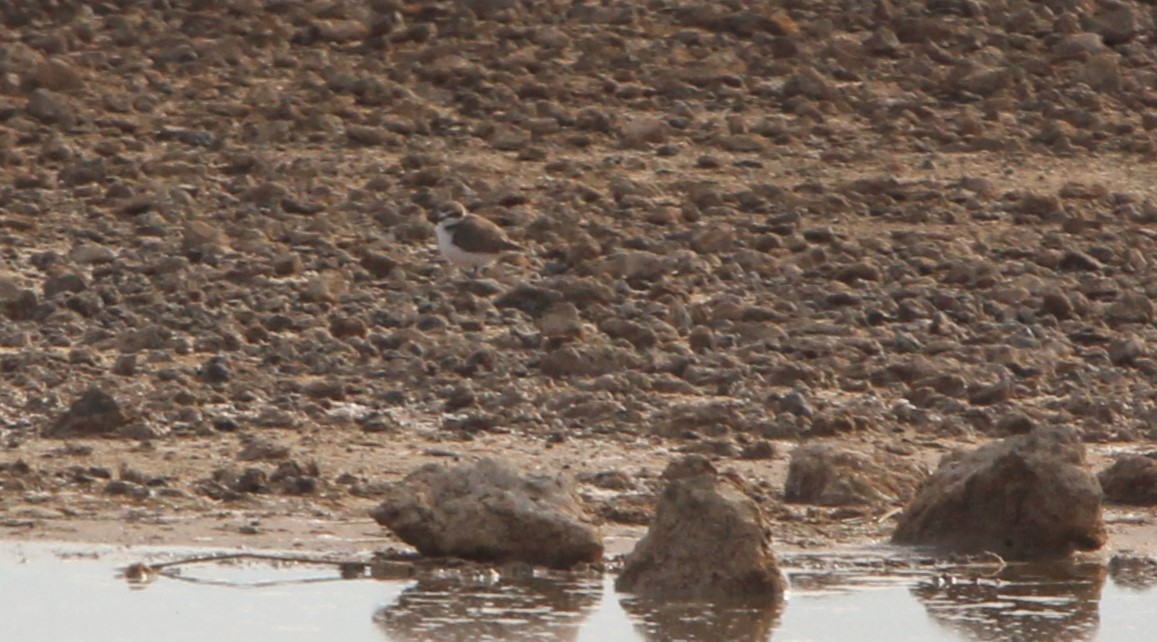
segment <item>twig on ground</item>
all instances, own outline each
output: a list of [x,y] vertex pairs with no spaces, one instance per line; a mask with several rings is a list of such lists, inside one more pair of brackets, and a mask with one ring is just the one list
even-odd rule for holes
[[338,560],[301,556],[295,556],[245,552],[193,556],[170,561],[151,564],[140,562],[127,566],[122,573],[125,579],[133,583],[147,583],[152,581],[165,569],[206,562],[215,562],[240,559],[250,559],[299,564],[336,566],[345,580],[364,576],[370,563],[365,561],[349,560]]

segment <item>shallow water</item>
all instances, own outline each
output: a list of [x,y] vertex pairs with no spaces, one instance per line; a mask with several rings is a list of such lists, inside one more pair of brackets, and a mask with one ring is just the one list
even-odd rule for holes
[[[1157,629],[1157,609],[1151,609],[1157,577],[1151,566],[1109,567],[1093,564],[960,569],[943,573],[925,566],[896,562],[894,550],[785,557],[793,588],[789,603],[775,610],[651,604],[614,593],[610,578],[510,578],[448,576],[415,580],[342,580],[333,568],[251,562],[198,564],[184,567],[179,578],[165,576],[134,588],[117,571],[132,562],[156,562],[205,551],[168,551],[60,544],[0,543],[0,639],[56,642],[289,640],[400,641],[530,640],[703,642],[913,640],[1039,641],[1070,640],[1134,641]],[[874,554],[876,563],[861,563]]]

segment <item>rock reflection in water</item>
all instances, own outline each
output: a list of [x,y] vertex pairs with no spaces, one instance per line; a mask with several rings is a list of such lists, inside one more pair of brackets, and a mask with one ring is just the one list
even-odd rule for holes
[[1114,584],[1120,587],[1136,591],[1145,591],[1157,584],[1157,560],[1150,558],[1125,555],[1115,555],[1108,564],[1108,572]]
[[575,640],[584,619],[601,599],[603,586],[601,578],[548,578],[542,577],[503,579],[491,582],[473,581],[468,578],[449,577],[421,579],[413,586],[404,590],[396,602],[378,611],[373,618],[393,642],[471,642],[491,640],[507,642],[538,640]]
[[665,603],[628,597],[621,601],[622,606],[644,638],[652,642],[765,642],[770,639],[783,607],[748,607],[710,603],[678,602]]
[[1099,624],[1099,601],[1107,572],[1103,565],[1058,563],[1008,566],[994,578],[982,577],[976,581],[959,579],[954,583],[923,583],[911,590],[936,621],[980,641],[1013,640],[1020,642],[1042,642],[1090,640],[1094,638]]

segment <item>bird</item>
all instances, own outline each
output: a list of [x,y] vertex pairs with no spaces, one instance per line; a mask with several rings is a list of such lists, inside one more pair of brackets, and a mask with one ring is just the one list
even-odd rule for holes
[[449,262],[460,269],[471,269],[475,277],[481,268],[491,263],[504,252],[521,251],[522,246],[510,240],[502,229],[490,220],[468,212],[465,206],[456,201],[449,201],[437,207],[433,212],[438,248]]

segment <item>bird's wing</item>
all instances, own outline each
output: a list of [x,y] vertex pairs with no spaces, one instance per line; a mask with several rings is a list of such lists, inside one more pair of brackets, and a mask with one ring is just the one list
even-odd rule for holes
[[471,216],[450,227],[453,243],[463,251],[482,254],[495,254],[506,251],[519,250],[521,246],[509,240],[501,228],[489,220],[475,216]]

